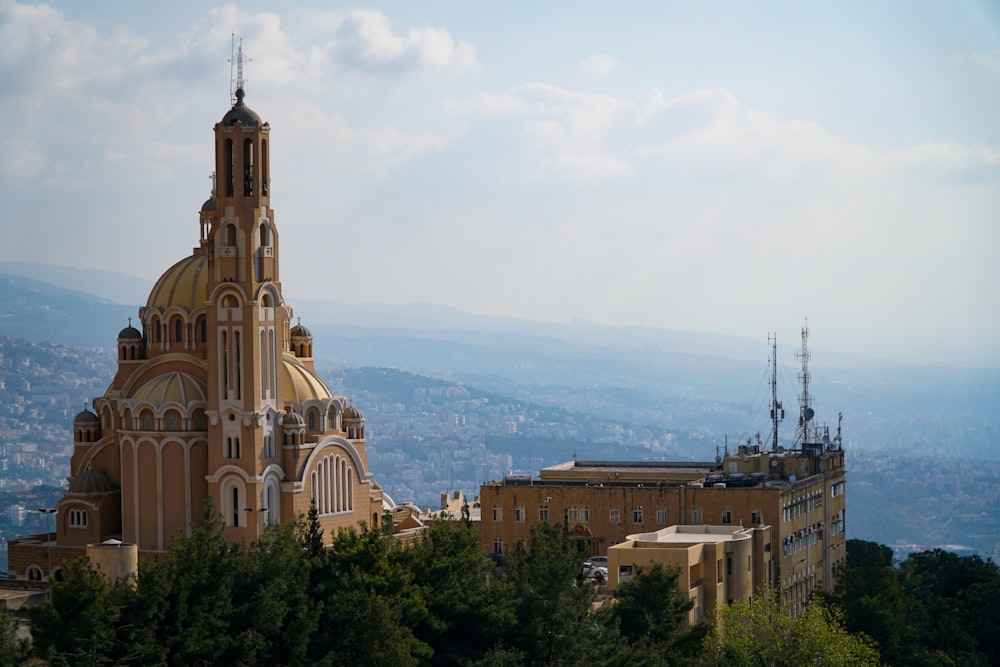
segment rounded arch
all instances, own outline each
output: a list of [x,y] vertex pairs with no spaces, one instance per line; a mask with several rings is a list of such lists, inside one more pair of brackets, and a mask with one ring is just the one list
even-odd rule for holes
[[29,581],[36,581],[40,582],[43,581],[44,573],[41,567],[34,564],[30,564],[26,569],[26,576]]
[[229,527],[244,527],[246,523],[245,515],[245,509],[248,505],[246,494],[246,483],[244,477],[240,475],[228,474],[223,479],[220,485],[220,507],[225,525]]

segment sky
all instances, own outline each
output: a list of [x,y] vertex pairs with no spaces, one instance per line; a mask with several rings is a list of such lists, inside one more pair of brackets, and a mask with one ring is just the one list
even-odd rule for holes
[[281,242],[281,278],[286,298],[393,303],[431,302],[485,315],[709,332],[795,343],[806,317],[817,347],[913,363],[1000,367],[1000,4],[970,0],[855,2],[378,2],[363,4],[308,2],[218,4],[180,0],[167,3],[0,1],[0,259],[119,271],[152,281],[198,244],[198,211],[211,190],[213,127],[230,107],[233,34],[243,41],[246,103],[271,126],[271,202]]

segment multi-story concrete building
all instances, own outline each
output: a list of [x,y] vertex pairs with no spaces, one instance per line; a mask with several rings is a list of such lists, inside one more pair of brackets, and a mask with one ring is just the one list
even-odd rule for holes
[[363,521],[379,525],[383,512],[383,495],[367,466],[364,415],[344,397],[334,395],[318,376],[313,365],[313,339],[308,329],[296,320],[282,293],[278,227],[272,206],[269,124],[246,105],[242,85],[237,86],[232,107],[214,127],[216,188],[192,221],[200,233],[193,253],[174,264],[158,279],[137,319],[119,332],[117,372],[108,390],[75,418],[69,488],[57,506],[51,532],[14,540],[9,544],[9,578],[39,581],[65,561],[85,554],[86,545],[113,539],[137,545],[139,557],[165,551],[172,538],[189,530],[210,500],[221,512],[227,538],[254,540],[266,524],[292,521],[315,504],[325,536]]
[[675,525],[654,532],[629,535],[626,541],[611,546],[608,551],[608,566],[609,584],[616,588],[620,579],[628,576],[638,567],[648,567],[652,562],[679,568],[678,588],[681,594],[693,603],[687,620],[695,624],[703,615],[712,613],[717,604],[748,598],[770,582],[768,578],[771,574],[770,526],[755,527]]
[[588,554],[605,555],[611,546],[624,542],[629,534],[653,532],[674,525],[770,526],[771,573],[765,579],[794,600],[804,600],[811,591],[833,591],[835,569],[845,560],[845,467],[839,425],[832,439],[828,428],[815,426],[809,395],[806,340],[807,330],[803,328],[803,388],[795,443],[788,448],[778,445],[777,426],[784,411],[775,397],[772,401],[773,440],[769,443],[747,444],[713,462],[635,462],[574,460],[540,470],[539,478],[509,477],[480,486],[482,547],[488,552],[501,553],[516,541],[529,538],[531,524],[541,521],[561,522],[587,545]]

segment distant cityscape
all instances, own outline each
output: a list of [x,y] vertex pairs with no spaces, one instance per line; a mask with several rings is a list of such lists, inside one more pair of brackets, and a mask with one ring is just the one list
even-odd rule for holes
[[[629,460],[694,459],[710,456],[723,438],[710,420],[674,430],[636,424],[552,405],[512,398],[452,381],[432,378],[395,369],[365,367],[318,370],[335,393],[352,396],[367,418],[370,465],[382,487],[398,502],[411,501],[425,507],[437,507],[441,494],[458,489],[473,497],[482,483],[512,474],[537,475],[538,469],[577,458]],[[36,510],[54,504],[65,486],[72,449],[71,422],[87,401],[103,392],[113,373],[116,357],[107,350],[77,348],[25,341],[0,335],[0,500],[0,529],[3,541],[19,533],[42,528],[45,520]],[[910,551],[933,547],[997,558],[1000,545],[1000,461],[917,454],[902,455],[856,444],[848,448],[849,506],[847,528],[849,536],[881,542],[894,548],[900,557]]]

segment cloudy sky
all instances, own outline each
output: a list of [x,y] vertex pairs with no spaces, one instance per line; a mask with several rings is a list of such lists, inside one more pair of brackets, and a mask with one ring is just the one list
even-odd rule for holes
[[434,302],[482,314],[705,331],[793,343],[806,316],[818,347],[923,363],[1000,364],[1000,8],[994,2],[587,2],[374,2],[363,5],[301,2],[219,5],[181,0],[166,3],[58,2],[47,4],[0,1],[0,191],[1,258],[110,269],[153,280],[198,243],[197,211],[210,191],[212,127],[229,108],[232,34],[243,36],[247,103],[271,124],[272,202],[281,236],[282,276],[286,297],[398,303]]

